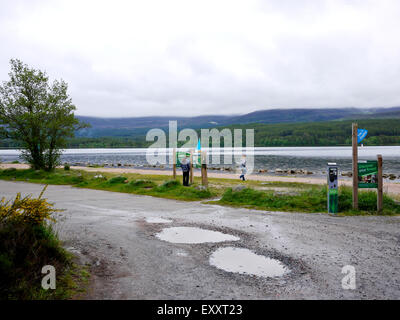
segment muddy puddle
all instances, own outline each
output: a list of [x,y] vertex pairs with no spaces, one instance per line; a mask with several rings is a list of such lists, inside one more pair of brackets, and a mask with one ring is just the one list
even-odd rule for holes
[[255,254],[255,253],[248,249],[242,248],[226,247],[218,249],[211,255],[210,260],[211,265],[228,272],[259,276],[262,277],[280,277],[291,271],[287,267],[278,260],[264,256]]
[[156,237],[162,240],[173,243],[195,244],[202,243],[213,242],[236,241],[241,240],[238,237],[220,232],[209,230],[193,227],[172,227],[163,229],[160,233],[156,234]]

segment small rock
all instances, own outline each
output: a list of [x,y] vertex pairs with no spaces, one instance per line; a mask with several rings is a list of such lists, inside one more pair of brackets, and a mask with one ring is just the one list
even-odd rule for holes
[[276,196],[297,196],[301,193],[294,191],[275,191],[274,194]]
[[236,187],[235,185],[232,189],[234,192],[238,192],[243,190],[246,189],[246,186],[242,185],[238,185]]
[[204,186],[202,185],[198,185],[194,187],[196,188],[194,189],[202,191],[208,189]]

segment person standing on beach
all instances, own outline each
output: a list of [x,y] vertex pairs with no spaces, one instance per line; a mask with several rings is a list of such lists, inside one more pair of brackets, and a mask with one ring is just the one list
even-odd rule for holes
[[186,155],[181,161],[181,165],[183,176],[183,186],[189,186],[189,177],[190,167],[190,163],[187,158]]
[[241,161],[240,168],[241,172],[240,179],[243,179],[241,180],[245,181],[245,174],[247,173],[246,164],[246,158],[247,157],[243,156]]

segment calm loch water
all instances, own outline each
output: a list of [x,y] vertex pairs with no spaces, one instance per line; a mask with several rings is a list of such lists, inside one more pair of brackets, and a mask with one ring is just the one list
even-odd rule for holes
[[[337,162],[341,171],[351,171],[351,147],[271,147],[269,148],[254,148],[255,166],[256,172],[260,169],[268,170],[273,173],[277,168],[284,169],[304,169],[312,172],[316,175],[323,175],[326,170],[326,166],[327,162]],[[146,153],[147,149],[136,148],[118,149],[68,149],[64,151],[61,159],[63,163],[86,165],[93,164],[112,166],[120,166],[147,167]],[[359,147],[359,160],[376,159],[376,154],[382,154],[384,162],[384,172],[400,175],[400,146],[381,146],[377,147]],[[0,150],[0,161],[5,162],[10,162],[16,160],[21,161],[18,150],[6,150]],[[235,164],[217,165],[211,164],[210,167],[237,167]],[[214,154],[223,154],[224,150],[209,150],[210,155]],[[232,150],[228,150],[228,154],[232,154]],[[160,152],[166,154],[166,149]],[[169,168],[168,163],[164,168]],[[224,156],[221,155],[221,163]]]

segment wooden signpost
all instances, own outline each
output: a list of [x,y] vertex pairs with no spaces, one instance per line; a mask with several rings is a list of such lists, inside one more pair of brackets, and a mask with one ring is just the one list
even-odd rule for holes
[[201,154],[201,171],[202,185],[206,187],[208,187],[207,167],[206,158],[207,160],[207,153],[206,151],[202,151]]
[[357,143],[358,124],[353,122],[352,127],[352,168],[353,174],[352,172],[353,182],[353,209],[358,210],[358,141]]
[[176,150],[174,147],[173,152],[173,178],[175,181],[176,177]]
[[383,184],[382,155],[377,155],[377,160],[358,161],[358,127],[357,123],[352,123],[352,166],[353,174],[352,172],[353,182],[353,209],[358,210],[358,188],[377,188],[377,212],[381,213],[383,209]]
[[382,159],[382,155],[377,155],[378,167],[378,179],[377,198],[377,209],[378,213],[381,213],[383,209],[383,175],[382,164],[383,160]]
[[194,164],[194,150],[192,149],[191,148],[190,153],[186,152],[177,152],[175,148],[174,147],[172,156],[173,158],[173,179],[176,179],[177,175],[177,167],[180,167],[180,157],[187,156],[185,157],[190,157],[190,173],[189,178],[190,184],[193,184],[194,179],[194,175],[193,168],[195,167],[199,168],[200,166],[199,162],[201,161],[201,171],[202,183],[204,186],[208,186],[208,184],[206,158],[207,155],[205,151],[201,153],[200,157],[197,161],[196,159],[196,164]]

